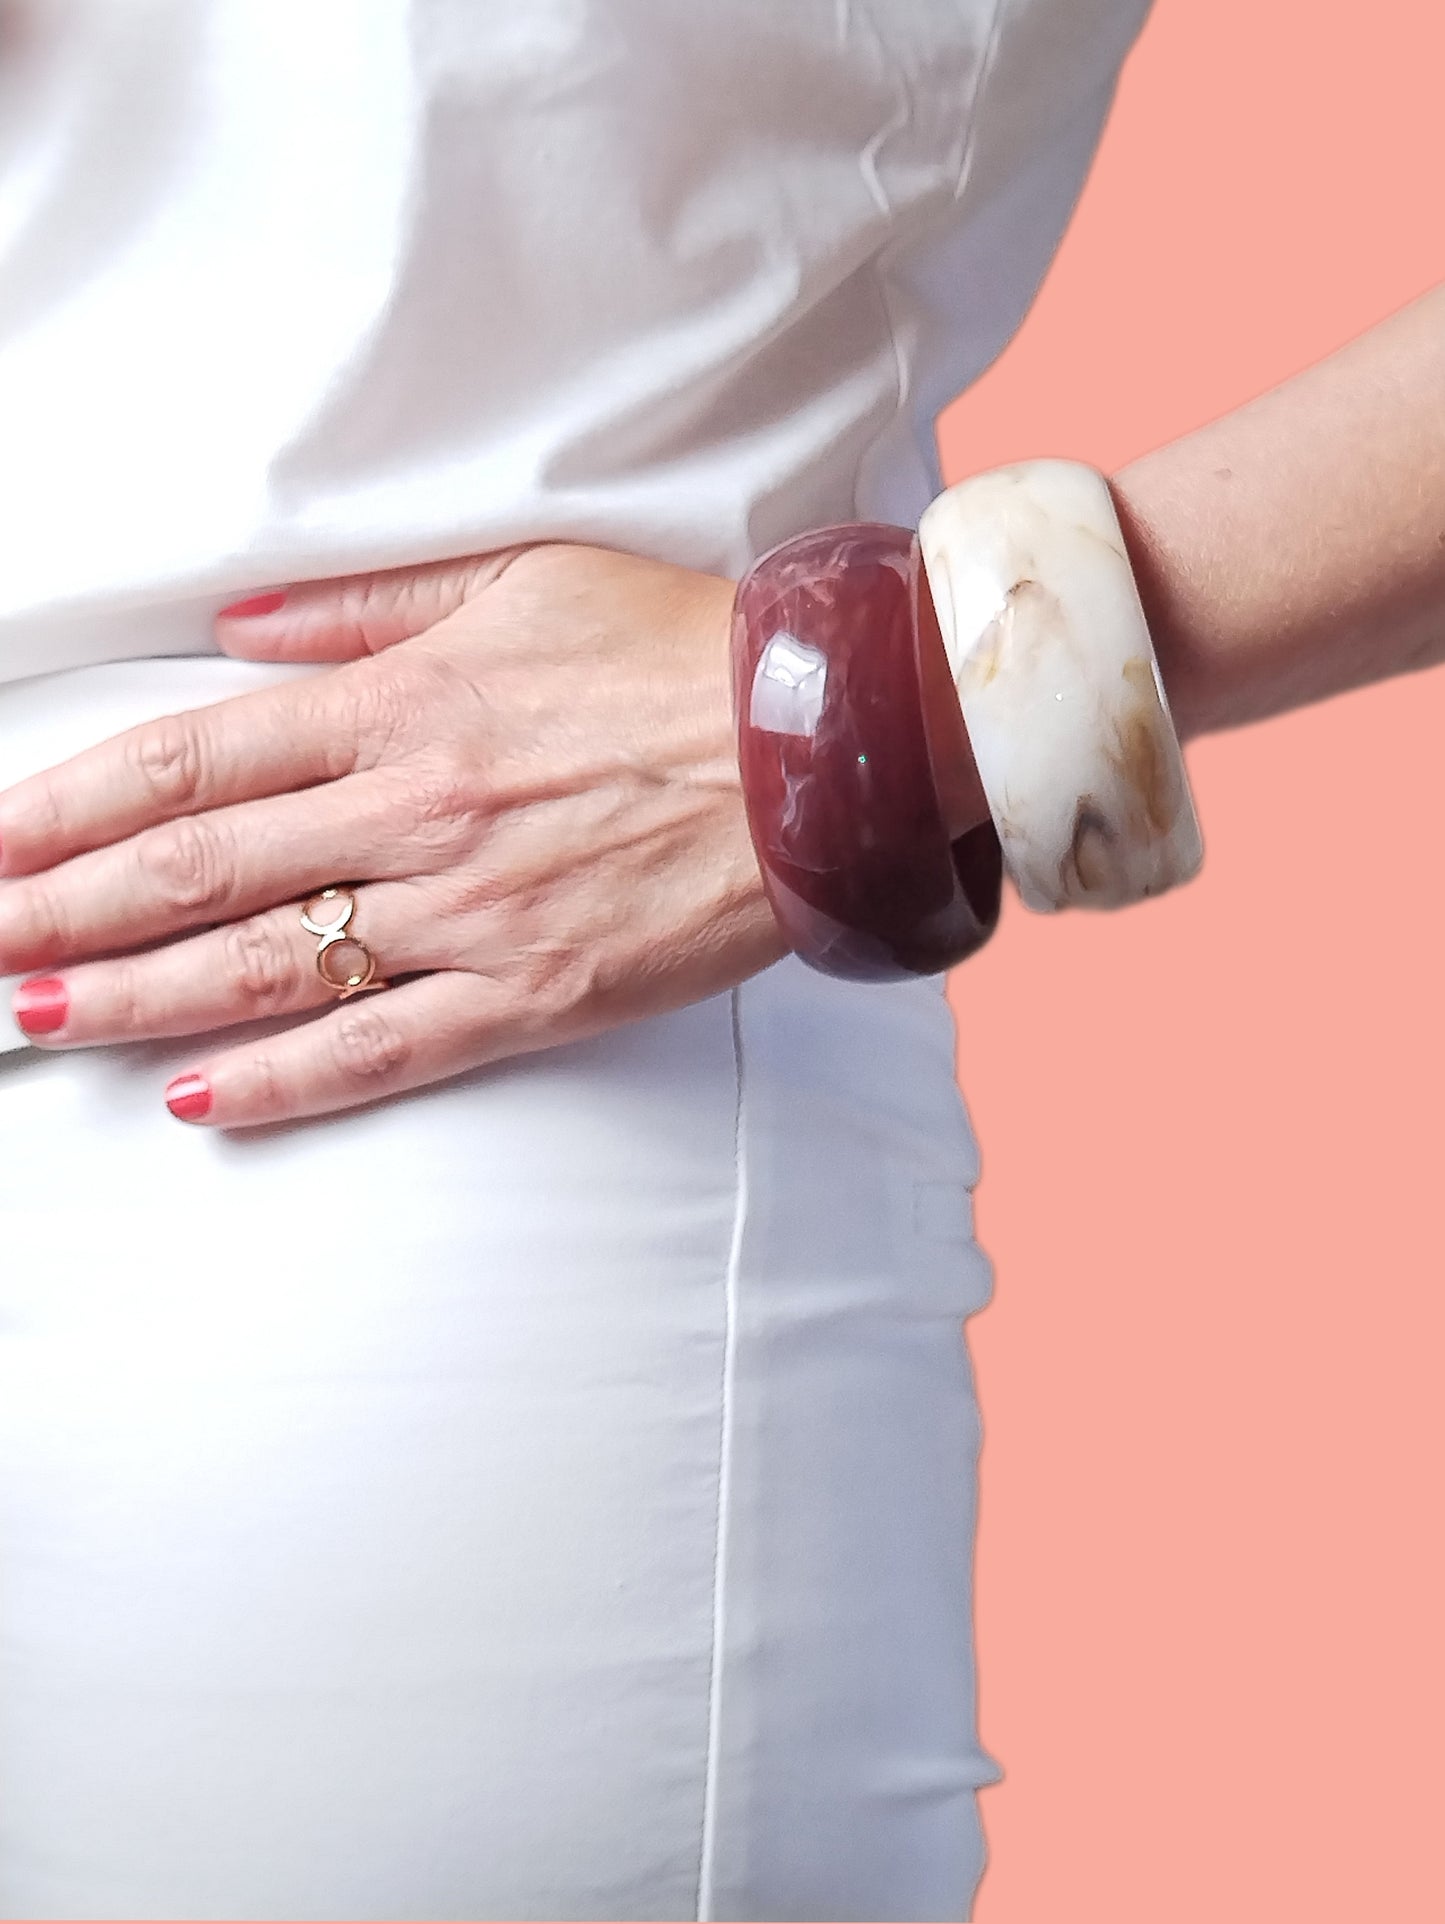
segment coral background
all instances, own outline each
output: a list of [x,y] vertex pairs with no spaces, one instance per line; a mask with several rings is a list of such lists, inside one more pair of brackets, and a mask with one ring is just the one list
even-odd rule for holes
[[[1445,1299],[1440,1194],[1445,929],[1439,851],[1445,808],[1445,671],[1397,682],[1190,748],[1208,855],[1202,878],[1178,895],[1111,917],[1037,918],[1012,903],[997,941],[953,981],[961,1078],[984,1149],[978,1227],[998,1269],[994,1303],[970,1325],[986,1423],[979,1567],[982,1733],[1007,1774],[983,1801],[991,1853],[977,1924],[1307,1924],[1444,1917],[1445,1713]],[[1445,16],[1424,0],[1156,0],[1065,246],[1025,327],[996,367],[940,423],[949,477],[1018,457],[1068,454],[1111,468],[1284,379],[1445,276],[1445,144],[1439,107]]]

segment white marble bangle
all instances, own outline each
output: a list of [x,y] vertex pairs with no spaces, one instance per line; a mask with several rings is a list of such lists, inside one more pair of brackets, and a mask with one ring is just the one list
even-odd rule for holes
[[1111,496],[1101,473],[1080,463],[1041,459],[977,475],[945,491],[924,511],[919,530],[927,576],[981,780],[1013,880],[1028,908],[1046,911],[1066,906],[1120,907],[1190,879],[1202,862],[1202,845],[1179,745]]

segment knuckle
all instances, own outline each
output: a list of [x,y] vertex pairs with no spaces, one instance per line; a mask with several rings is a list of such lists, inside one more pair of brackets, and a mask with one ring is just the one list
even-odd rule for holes
[[367,577],[357,584],[356,597],[360,624],[366,632],[397,633],[413,636],[432,623],[424,585],[424,571],[409,569],[402,571],[387,571]]
[[444,760],[439,760],[410,769],[407,780],[407,797],[414,820],[419,824],[445,824],[470,813],[474,800],[473,787],[463,766]]
[[255,921],[230,925],[223,938],[227,976],[238,988],[244,1003],[264,1014],[275,1013],[290,1005],[295,983],[294,961],[275,929]]
[[335,1066],[345,1082],[352,1085],[381,1084],[393,1079],[405,1069],[411,1054],[411,1046],[392,1021],[375,1009],[343,1014],[336,1023],[332,1038]]
[[217,832],[189,818],[147,832],[137,843],[137,855],[146,883],[162,896],[167,907],[191,911],[216,911],[225,905],[229,886],[227,866]]
[[525,1009],[531,1024],[547,1031],[564,1027],[587,995],[588,966],[570,943],[536,943],[520,949],[513,958],[511,988],[521,1007]]
[[364,749],[364,759],[372,763],[384,759],[396,743],[404,741],[415,718],[400,676],[376,671],[376,662],[357,664],[363,671],[352,676],[349,694],[351,732]]
[[245,1067],[245,1096],[247,1109],[259,1119],[283,1116],[289,1108],[287,1085],[274,1058],[263,1051],[251,1056]]
[[141,726],[129,740],[129,759],[150,800],[169,808],[190,806],[199,792],[201,775],[199,746],[194,725],[182,716],[165,716]]
[[67,821],[58,784],[47,774],[33,779],[0,813],[0,846],[25,844],[33,850],[44,851],[63,846],[67,840]]
[[406,771],[402,793],[408,835],[413,841],[448,855],[472,845],[486,804],[476,775],[459,760],[439,758],[411,765]]
[[140,1032],[144,1025],[144,1000],[139,976],[134,962],[129,958],[117,958],[110,966],[110,977],[108,985],[109,1014],[117,1031],[127,1034]]
[[536,945],[518,953],[513,959],[513,986],[528,1005],[539,1009],[560,999],[566,972],[562,960],[551,946]]
[[466,918],[483,917],[489,924],[494,938],[508,946],[515,947],[522,941],[528,925],[522,906],[516,900],[507,875],[497,869],[472,866],[467,873],[456,878],[450,894],[449,906],[453,915]]
[[45,880],[28,880],[19,896],[18,913],[6,918],[7,953],[13,938],[15,946],[36,961],[76,954],[81,948],[75,919],[63,893]]

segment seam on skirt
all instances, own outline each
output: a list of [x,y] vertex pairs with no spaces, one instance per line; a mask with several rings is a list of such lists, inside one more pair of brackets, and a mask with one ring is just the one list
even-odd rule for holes
[[724,1281],[724,1337],[720,1402],[716,1521],[713,1575],[712,1637],[708,1692],[708,1723],[696,1912],[697,1920],[708,1920],[713,1915],[720,1753],[720,1715],[726,1612],[727,1550],[733,1430],[733,1382],[737,1333],[737,1296],[747,1201],[746,1159],[745,1068],[741,1015],[742,984],[730,991],[730,1011],[736,1087],[734,1138],[735,1198],[733,1223]]

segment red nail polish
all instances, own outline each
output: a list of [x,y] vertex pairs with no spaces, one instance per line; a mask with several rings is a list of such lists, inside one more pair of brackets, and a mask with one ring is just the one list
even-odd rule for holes
[[283,605],[287,597],[285,590],[264,593],[240,600],[222,609],[219,613],[221,618],[234,619],[252,618],[274,613]]
[[198,1121],[205,1117],[211,1108],[213,1091],[209,1082],[198,1074],[186,1074],[173,1079],[167,1086],[165,1093],[166,1103],[172,1114],[181,1120]]
[[51,976],[23,982],[13,995],[12,1008],[16,1022],[29,1036],[53,1033],[62,1027],[68,1014],[68,992],[62,980]]

